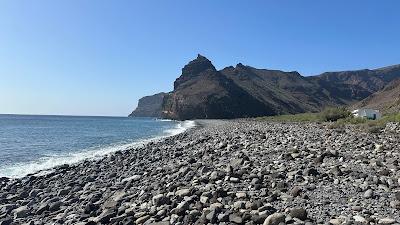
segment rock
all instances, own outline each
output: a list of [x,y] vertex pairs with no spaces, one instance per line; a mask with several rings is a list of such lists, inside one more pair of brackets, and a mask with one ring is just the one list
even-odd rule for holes
[[23,218],[27,216],[29,212],[29,210],[27,206],[22,206],[13,210],[14,214],[14,218],[16,219],[20,218]]
[[221,222],[225,222],[229,221],[229,214],[225,213],[220,213],[217,217],[218,221]]
[[142,176],[140,175],[134,175],[123,179],[122,182],[137,181],[139,181],[140,180]]
[[64,196],[68,194],[69,194],[70,190],[68,189],[63,189],[58,192],[58,196]]
[[170,225],[170,222],[168,221],[159,221],[161,222],[156,222],[150,223],[147,225]]
[[0,220],[0,225],[11,225],[13,222],[14,221],[10,218],[5,218]]
[[244,201],[236,201],[235,203],[234,201],[233,208],[238,209],[244,209],[246,204],[246,202]]
[[240,179],[239,181],[239,178],[234,177],[230,177],[230,179],[229,180],[233,183],[239,183]]
[[175,193],[175,195],[182,197],[190,195],[190,189],[180,189],[182,190],[177,190]]
[[336,176],[342,176],[343,174],[343,173],[339,167],[340,166],[336,166],[334,167],[329,171]]
[[35,213],[38,215],[40,215],[44,212],[48,210],[49,210],[49,205],[46,203],[42,203],[44,204],[40,204],[37,209]]
[[396,220],[391,218],[382,218],[384,219],[379,219],[378,222],[378,224],[392,224],[396,223]]
[[53,211],[58,211],[62,205],[62,202],[61,201],[57,201],[52,203],[49,205],[49,211],[55,212]]
[[104,223],[109,223],[110,220],[113,216],[114,218],[115,213],[114,211],[109,209],[104,209],[106,210],[102,211],[100,215],[93,219],[94,222],[99,223],[106,224]]
[[307,213],[305,209],[303,208],[295,208],[291,210],[290,211],[290,216],[294,217],[292,218],[297,218],[304,221],[305,220],[307,219]]
[[359,215],[355,215],[354,217],[353,215],[353,219],[357,222],[364,223],[368,223],[368,221],[363,217]]
[[275,213],[271,215],[266,218],[263,224],[264,225],[279,225],[281,223],[285,223],[285,216],[283,214],[279,213]]
[[396,192],[395,195],[396,200],[400,201],[400,192]]
[[159,194],[155,196],[153,196],[152,200],[154,205],[156,206],[165,205],[163,204],[168,204],[169,202],[169,198],[163,195],[163,194]]
[[213,224],[217,222],[217,214],[215,209],[213,210],[212,210],[206,215],[206,219],[211,223],[213,223]]
[[230,214],[229,217],[229,221],[237,224],[242,224],[243,222],[242,216],[241,218],[239,215],[238,215],[234,213],[232,214]]
[[372,198],[373,196],[373,190],[372,189],[368,189],[364,194],[364,198]]
[[294,187],[291,191],[291,195],[294,197],[296,197],[300,195],[302,190],[300,189],[302,188],[295,186],[297,187]]
[[142,224],[147,221],[150,217],[149,215],[146,215],[141,217],[137,219],[136,219],[135,223],[138,224]]
[[246,198],[247,194],[244,192],[238,192],[237,194],[236,192],[236,197],[239,198]]

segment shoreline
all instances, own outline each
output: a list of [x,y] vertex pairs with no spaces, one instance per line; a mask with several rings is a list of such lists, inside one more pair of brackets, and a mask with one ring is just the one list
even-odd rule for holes
[[20,224],[30,222],[34,224],[165,224],[274,224],[275,220],[292,224],[313,224],[354,222],[391,223],[400,222],[400,185],[397,181],[400,177],[400,168],[397,163],[400,159],[400,140],[398,134],[384,133],[380,135],[356,132],[350,127],[343,130],[328,129],[326,124],[275,123],[242,119],[244,120],[195,120],[197,126],[177,135],[165,138],[157,142],[150,142],[138,148],[115,152],[103,158],[92,161],[86,160],[75,164],[56,167],[53,172],[42,176],[28,176],[7,181],[0,179],[0,218],[1,224]]
[[[119,151],[134,150],[135,148],[142,147],[151,142],[157,142],[161,141],[166,138],[179,134],[196,127],[196,122],[192,120],[188,120],[186,121],[177,121],[175,126],[164,131],[164,133],[159,135],[138,139],[131,143],[127,143],[123,144],[106,146],[96,149],[92,149],[84,151],[79,151],[71,153],[67,156],[55,156],[44,161],[39,160],[37,161],[26,162],[31,167],[38,168],[42,168],[30,173],[22,172],[26,170],[22,169],[19,172],[20,175],[7,176],[3,176],[0,174],[0,179],[19,179],[23,178],[27,176],[41,176],[41,174],[45,174],[49,173],[57,167],[66,165],[71,165],[79,163],[86,160],[91,161],[95,161]],[[10,168],[16,169],[24,165],[20,163]],[[48,161],[53,165],[45,165]]]

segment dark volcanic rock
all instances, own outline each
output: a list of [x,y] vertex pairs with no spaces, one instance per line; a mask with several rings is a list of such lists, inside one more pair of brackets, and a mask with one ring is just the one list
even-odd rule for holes
[[144,97],[139,100],[137,108],[128,116],[132,117],[157,117],[157,118],[161,117],[162,113],[162,105],[164,97],[167,93],[160,93],[153,95]]
[[137,116],[160,116],[175,119],[209,119],[251,117],[281,114],[290,114],[306,112],[317,112],[329,106],[340,106],[352,104],[361,100],[380,90],[393,80],[400,77],[400,66],[395,66],[373,70],[365,70],[323,73],[322,75],[305,77],[295,71],[289,72],[275,70],[259,69],[239,64],[235,67],[231,66],[218,71],[206,57],[200,55],[183,68],[181,76],[174,81],[174,90],[168,94],[163,94],[162,103],[160,96],[149,103],[140,104],[137,110],[130,115]]
[[215,69],[211,62],[203,56],[198,55],[197,59],[192,61],[182,69],[182,75],[174,82],[174,91],[164,98],[163,109],[163,116],[168,118],[184,120],[187,119],[205,119],[251,117],[274,114],[271,108],[259,101],[237,85],[231,80]]

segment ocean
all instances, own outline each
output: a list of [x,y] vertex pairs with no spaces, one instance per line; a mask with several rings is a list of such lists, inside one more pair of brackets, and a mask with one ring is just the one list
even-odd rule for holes
[[62,164],[72,164],[87,159],[95,159],[104,156],[113,152],[126,149],[144,144],[147,142],[178,134],[195,125],[193,121],[184,121],[182,122],[149,118],[107,117],[73,116],[52,116],[30,115],[0,115],[0,177],[7,177],[16,178],[40,171],[45,171]]

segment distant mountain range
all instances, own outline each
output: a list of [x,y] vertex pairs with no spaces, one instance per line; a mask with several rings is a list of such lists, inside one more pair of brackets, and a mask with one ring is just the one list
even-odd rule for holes
[[316,112],[330,106],[348,106],[360,101],[381,90],[392,81],[400,77],[400,65],[371,70],[365,70],[334,72],[329,72],[316,76],[303,77],[297,71],[287,72],[276,70],[258,69],[238,63],[235,67],[231,66],[218,71],[206,57],[199,55],[196,59],[188,63],[182,70],[182,74],[174,83],[174,90],[168,94],[163,93],[142,98],[138,106],[131,116],[152,116],[182,120],[188,119],[219,118],[236,118],[283,114],[291,114],[307,112]]

